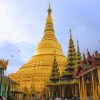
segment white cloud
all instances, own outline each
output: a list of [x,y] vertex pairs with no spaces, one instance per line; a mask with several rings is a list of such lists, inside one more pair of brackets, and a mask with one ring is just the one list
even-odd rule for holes
[[[22,64],[24,64],[26,60],[27,60],[33,55],[34,51],[34,44],[36,47],[37,41],[38,40],[39,40],[38,34],[36,34],[37,32],[33,32],[33,27],[31,26],[33,23],[29,16],[31,16],[27,14],[27,10],[26,12],[23,12],[23,7],[22,7],[23,5],[20,6],[20,5],[11,1],[12,2],[6,2],[6,0],[2,0],[2,1],[0,0],[0,58],[9,59],[10,61],[8,66],[7,73],[9,73],[14,72],[20,68]],[[21,53],[18,53],[18,50],[21,50]],[[12,55],[15,57],[11,58],[11,56]],[[35,27],[35,22],[34,25]],[[32,33],[36,33],[34,34]]]
[[17,45],[6,41],[1,43],[3,44],[1,45],[0,46],[0,58],[2,59],[9,60],[8,68],[7,69],[8,73],[11,72],[15,72],[21,65],[25,63],[20,52],[19,53],[19,49]]
[[0,0],[0,41],[9,41],[14,43],[14,42],[29,41],[33,38],[30,37],[32,37],[30,33],[28,33],[26,27],[21,27],[25,25],[22,24],[27,24],[27,19],[24,17],[23,19],[21,15],[20,16],[20,11],[19,6],[14,6],[14,5],[10,3],[10,5],[8,2],[8,4],[4,2],[1,2]]

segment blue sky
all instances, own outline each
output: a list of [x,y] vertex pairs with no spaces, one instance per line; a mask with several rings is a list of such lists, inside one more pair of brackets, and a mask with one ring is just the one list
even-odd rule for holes
[[47,11],[49,2],[51,3],[52,13],[54,23],[55,33],[58,40],[62,46],[65,55],[67,55],[68,43],[69,35],[69,31],[70,27],[72,29],[72,33],[75,45],[77,40],[79,41],[80,47],[81,52],[86,52],[87,47],[90,51],[92,53],[96,50],[100,51],[100,10],[99,12],[100,6],[100,0],[8,0],[0,0],[0,58],[9,59],[9,63],[8,68],[6,73],[16,72],[20,67],[30,59],[30,57],[34,55],[36,47],[43,35],[44,28],[47,15]]

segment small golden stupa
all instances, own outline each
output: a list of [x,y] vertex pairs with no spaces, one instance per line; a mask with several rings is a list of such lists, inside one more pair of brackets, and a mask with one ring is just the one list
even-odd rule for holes
[[[61,73],[66,64],[66,58],[63,53],[62,50],[61,46],[57,40],[55,36],[54,28],[53,26],[53,22],[51,14],[52,10],[51,11],[50,4],[48,10],[48,15],[46,21],[44,33],[42,40],[39,42],[41,43],[39,43],[34,56],[32,56],[30,60],[25,64],[15,73],[10,74],[10,78],[11,78],[20,84],[20,88],[22,89],[26,89],[26,88],[28,89],[32,86],[30,85],[35,85],[33,86],[37,92],[42,92],[42,91],[44,88],[49,78],[53,62],[54,58],[54,56],[56,52],[56,57],[59,69]],[[54,52],[55,50],[55,53]]]

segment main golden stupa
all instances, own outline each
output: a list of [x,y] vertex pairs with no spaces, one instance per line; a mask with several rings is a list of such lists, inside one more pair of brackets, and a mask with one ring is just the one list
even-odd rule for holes
[[17,82],[18,83],[19,83],[21,89],[28,88],[26,89],[30,88],[31,85],[35,85],[33,86],[37,92],[41,92],[46,84],[48,79],[49,79],[50,74],[51,70],[54,57],[54,50],[56,54],[56,57],[60,71],[61,72],[64,67],[66,63],[66,58],[63,53],[62,50],[61,46],[57,40],[55,36],[54,28],[53,26],[53,22],[51,14],[52,10],[51,11],[50,4],[48,10],[48,15],[46,21],[44,32],[43,38],[42,39],[38,45],[37,49],[36,50],[35,55],[31,57],[31,59],[25,64],[15,73],[10,74],[10,78],[11,78]]

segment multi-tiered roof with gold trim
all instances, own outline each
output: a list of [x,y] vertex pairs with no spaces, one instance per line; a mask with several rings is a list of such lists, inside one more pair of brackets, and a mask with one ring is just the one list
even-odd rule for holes
[[59,66],[60,71],[62,71],[66,63],[66,58],[63,54],[61,46],[57,40],[55,36],[55,33],[54,29],[53,22],[51,14],[52,11],[49,4],[48,15],[46,21],[44,32],[43,38],[42,39],[38,45],[38,47],[37,48],[34,56],[32,56],[32,58],[18,70],[15,74],[11,74],[10,77],[20,84],[20,88],[22,89],[28,87],[26,88],[30,88],[31,85],[30,85],[33,81],[34,79],[34,85],[35,89],[37,92],[41,92],[44,87],[45,86],[47,81],[49,78],[52,66],[52,65],[54,58],[54,50],[56,53],[56,59],[58,63],[58,68]]
[[49,79],[51,83],[55,83],[59,81],[60,77],[60,75],[58,65],[56,60],[56,56],[55,54],[54,59],[52,66],[51,74]]
[[76,60],[76,54],[74,46],[74,42],[73,42],[71,30],[70,31],[70,37],[69,41],[68,54],[67,64],[63,72],[62,71],[61,80],[65,80],[63,81],[67,80],[65,81],[69,80],[72,80],[73,74],[75,68]]

